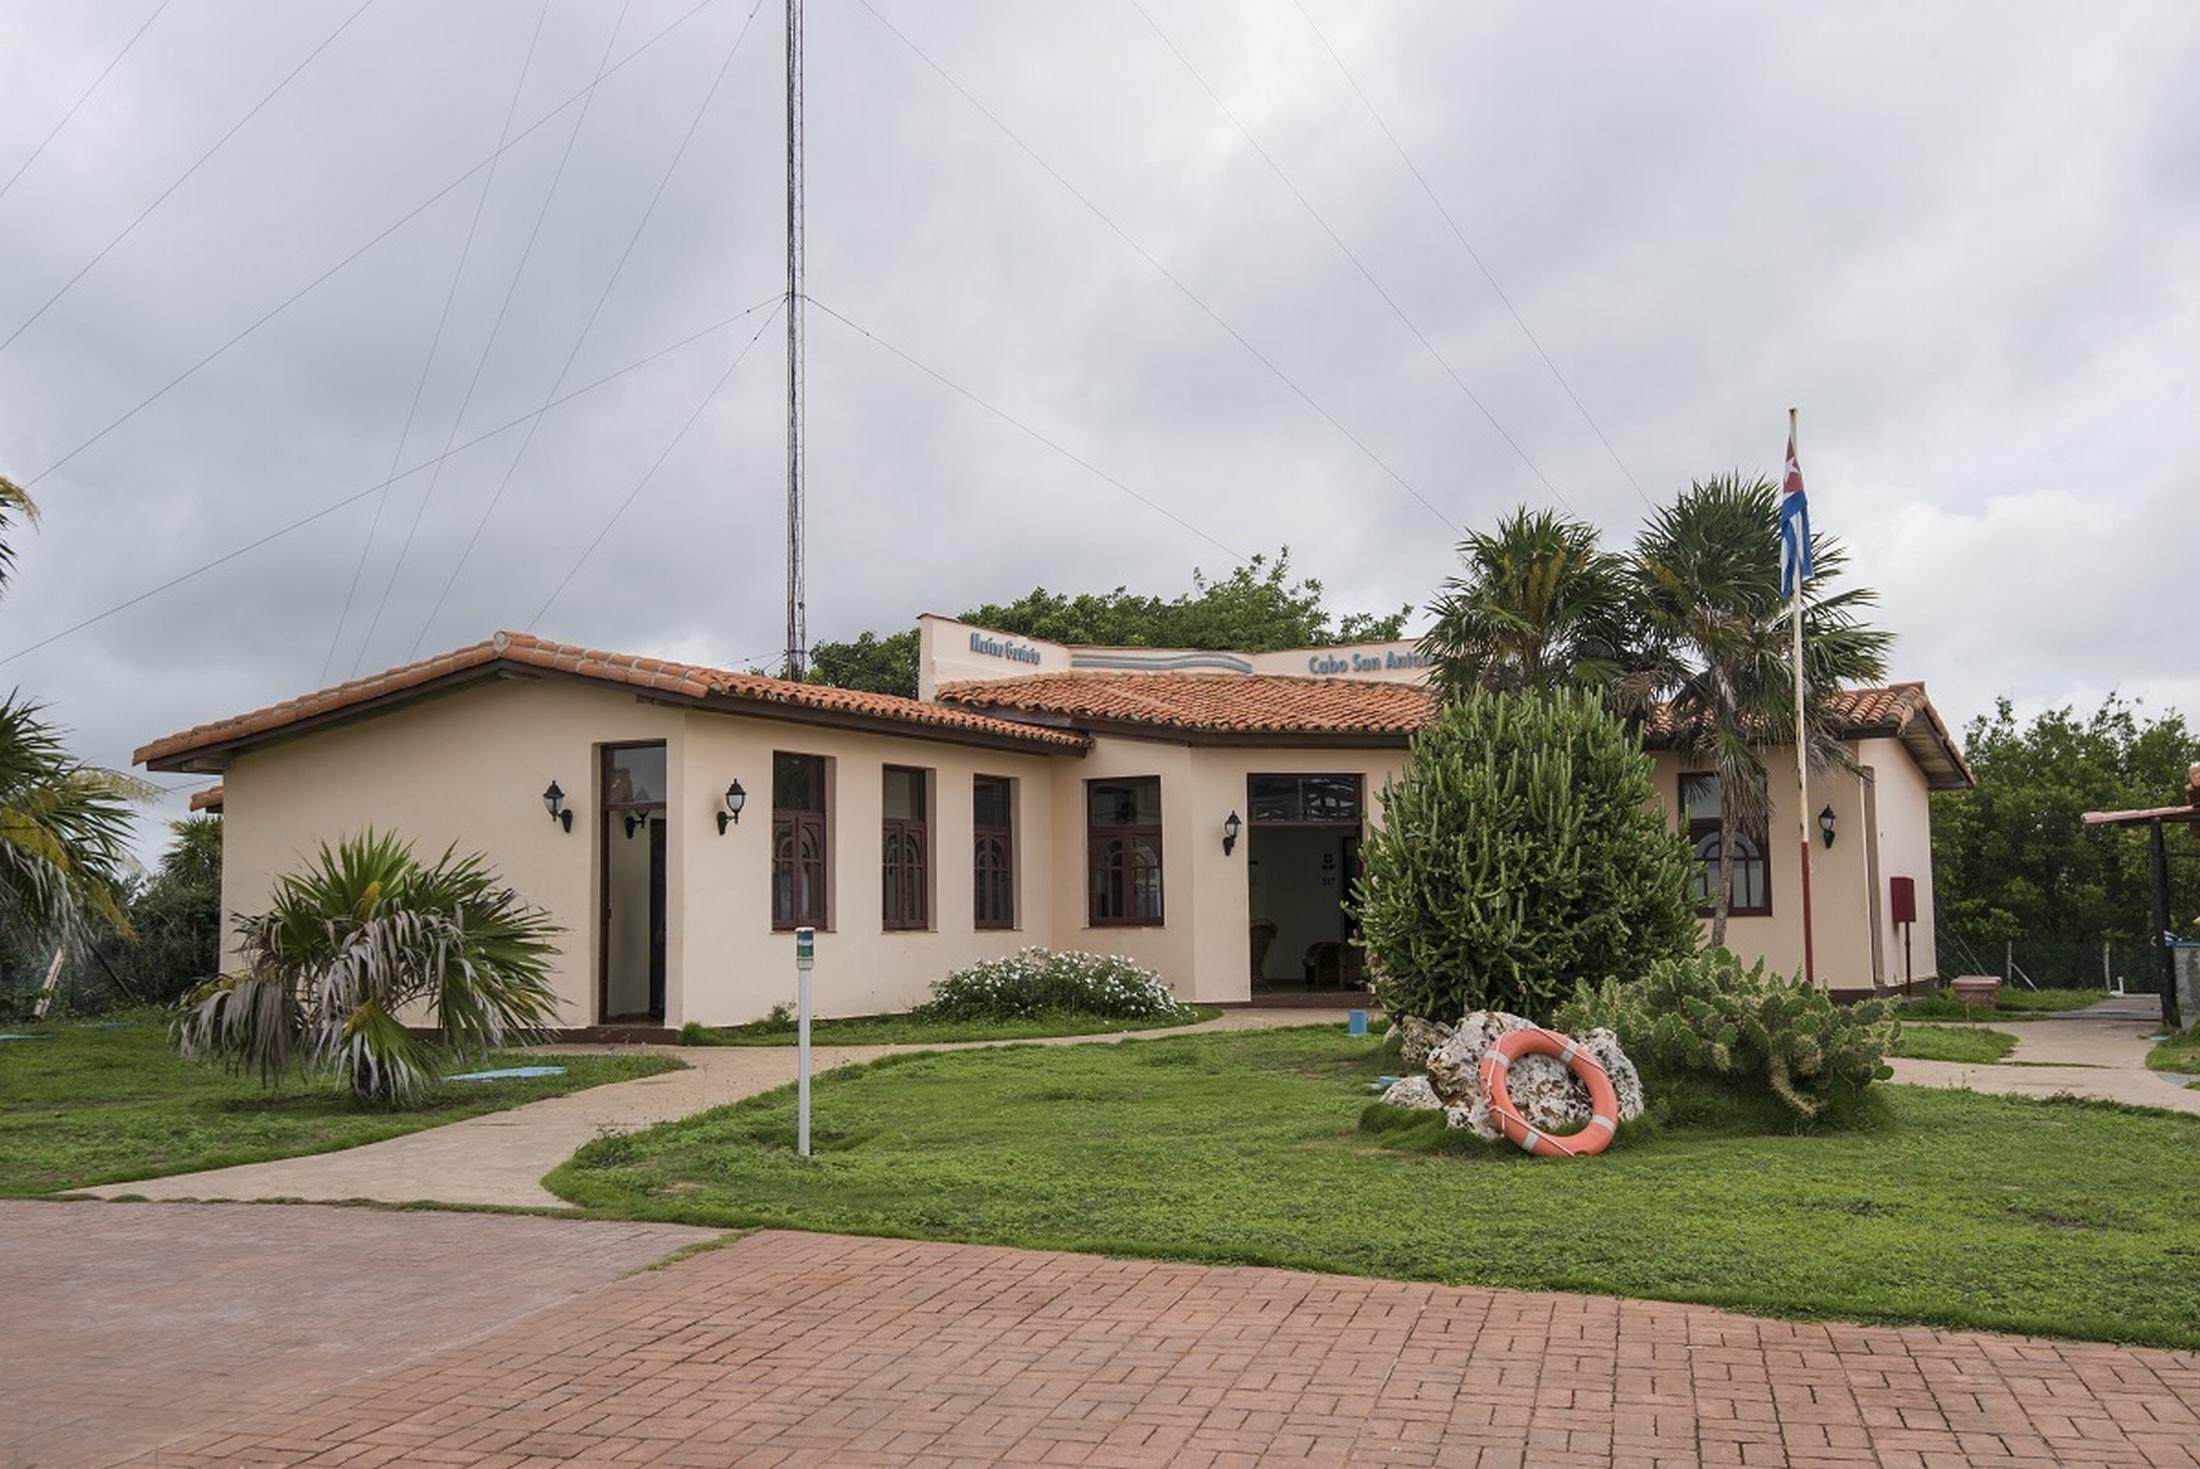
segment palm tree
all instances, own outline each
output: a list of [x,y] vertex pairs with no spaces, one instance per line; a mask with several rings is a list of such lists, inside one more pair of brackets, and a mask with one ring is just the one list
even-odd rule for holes
[[[0,937],[20,947],[40,949],[56,945],[82,953],[93,935],[93,918],[104,919],[118,934],[130,934],[119,893],[131,863],[127,845],[131,804],[151,795],[151,788],[130,776],[79,762],[68,750],[61,730],[43,717],[43,707],[13,691],[0,700]],[[26,491],[0,476],[0,592],[4,592],[15,562],[10,533],[15,524],[34,524],[39,511]]]
[[1521,507],[1490,532],[1472,532],[1459,546],[1462,571],[1448,580],[1430,609],[1436,619],[1420,645],[1434,660],[1435,683],[1446,695],[1462,698],[1477,688],[1513,693],[1585,686],[1608,690],[1621,686],[1632,669],[1625,560],[1600,549],[1597,529],[1583,522]]
[[0,476],[0,591],[4,591],[13,569],[14,557],[10,528],[16,522],[35,525],[39,514],[36,504],[26,491],[4,476]]
[[[474,1055],[530,1035],[556,1019],[557,1002],[548,974],[557,930],[547,913],[505,886],[483,858],[446,851],[432,867],[421,863],[398,837],[368,832],[322,850],[303,870],[278,878],[269,910],[240,918],[244,971],[209,982],[187,999],[176,1039],[185,1055],[216,1057],[257,1070],[270,1085],[286,1073],[334,1069],[362,1105],[402,1104],[439,1074],[442,1054]],[[440,1048],[407,1028],[406,1016],[426,1019],[439,1034]]]
[[[1670,725],[1679,749],[1717,774],[1719,791],[1719,871],[1712,904],[1711,946],[1723,946],[1731,898],[1735,833],[1764,825],[1766,798],[1760,746],[1784,740],[1795,721],[1791,632],[1781,591],[1776,486],[1765,478],[1746,480],[1737,473],[1694,483],[1675,503],[1657,512],[1640,535],[1634,559],[1635,600],[1657,651],[1651,674],[1667,701]],[[1858,614],[1878,601],[1870,588],[1831,589],[1845,566],[1846,550],[1830,537],[1813,536],[1814,577],[1804,593],[1803,642],[1806,754],[1813,768],[1851,764],[1851,758],[1825,708],[1825,696],[1840,687],[1882,680],[1892,635],[1865,626]]]
[[92,936],[94,916],[125,936],[130,932],[119,895],[129,867],[130,804],[145,797],[148,788],[130,776],[81,763],[70,754],[58,729],[43,718],[41,706],[13,692],[0,700],[0,935],[23,947],[42,948],[58,944],[79,953]]

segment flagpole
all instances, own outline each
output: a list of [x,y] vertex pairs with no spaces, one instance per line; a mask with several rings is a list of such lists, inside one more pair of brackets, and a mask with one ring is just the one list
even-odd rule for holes
[[[1791,611],[1791,653],[1794,677],[1795,741],[1798,787],[1797,804],[1800,864],[1803,971],[1807,983],[1815,987],[1814,952],[1812,922],[1810,824],[1808,804],[1806,694],[1803,650],[1804,557],[1798,553]],[[1797,442],[1797,409],[1790,407],[1790,454],[1800,454]],[[1798,535],[1807,535],[1807,523],[1797,529]]]

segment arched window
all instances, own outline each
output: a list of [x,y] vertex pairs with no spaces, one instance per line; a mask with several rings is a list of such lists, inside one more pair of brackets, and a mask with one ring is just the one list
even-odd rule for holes
[[[1719,777],[1713,773],[1690,773],[1680,776],[1680,803],[1687,833],[1697,861],[1694,891],[1700,915],[1709,916],[1714,906],[1720,860],[1719,809]],[[1745,917],[1771,915],[1769,864],[1761,816],[1735,831],[1729,915]],[[1763,781],[1760,776],[1758,812],[1765,812]]]
[[1096,926],[1159,926],[1163,921],[1162,825],[1158,777],[1133,777],[1088,781],[1089,922]]
[[1015,927],[1013,799],[1012,783],[1008,778],[980,775],[973,779],[974,868],[974,924],[978,929],[1007,929]]

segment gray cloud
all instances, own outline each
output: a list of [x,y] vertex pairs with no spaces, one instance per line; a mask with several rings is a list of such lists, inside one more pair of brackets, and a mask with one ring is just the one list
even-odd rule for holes
[[[1960,720],[2005,692],[2027,710],[2120,687],[2164,707],[2199,708],[2174,553],[2191,499],[2200,302],[2199,16],[2182,6],[1944,8],[1363,7],[1307,4],[1652,497],[1715,469],[1771,467],[1794,402],[1819,526],[1847,538],[1901,640],[1895,663]],[[852,0],[818,0],[809,14],[811,288],[816,297],[1240,551],[1283,544],[1347,606],[1421,602],[1450,566],[1450,532]],[[1166,269],[1457,524],[1548,495],[1128,5],[875,3]],[[0,358],[0,469],[26,480],[482,157],[495,144],[539,0],[457,7],[382,0]],[[475,201],[476,178],[35,488],[48,513],[0,615],[2,656],[384,476]],[[1046,585],[1175,588],[1228,558],[816,310],[811,313],[812,635],[827,638]],[[1645,510],[1286,0],[1148,9],[1576,510],[1626,538]],[[113,764],[147,737],[308,689],[322,666],[374,506],[371,498],[6,666]],[[0,205],[0,332],[10,331],[350,11],[334,3],[173,5]],[[734,662],[779,643],[781,365],[773,329],[546,615],[541,631],[607,645]],[[745,0],[717,0],[598,91],[458,438],[538,407],[747,13]],[[592,380],[772,294],[781,275],[779,11],[764,7],[576,361],[568,386]],[[548,415],[424,644],[434,650],[527,621],[755,329],[751,317]],[[520,442],[515,430],[449,461],[369,646],[359,645],[429,476],[392,486],[334,666],[377,668],[404,656]],[[572,125],[565,112],[503,158],[402,461],[440,451]],[[0,170],[12,170],[142,19],[146,7],[17,4],[0,11]],[[618,7],[553,0],[516,114],[524,125],[589,81]],[[615,55],[674,20],[693,0],[633,0]]]

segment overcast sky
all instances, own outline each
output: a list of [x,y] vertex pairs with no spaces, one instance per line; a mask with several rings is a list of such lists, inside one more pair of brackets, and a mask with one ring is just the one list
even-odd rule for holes
[[[810,634],[826,640],[1045,587],[1166,592],[1281,544],[1341,609],[1421,605],[1452,565],[1455,534],[1522,502],[1566,505],[1621,542],[1691,475],[1775,469],[1792,403],[1818,529],[1846,538],[1900,640],[1893,661],[1958,724],[2005,693],[2028,711],[2114,689],[2198,713],[2189,552],[2200,446],[2200,9],[2189,5],[1489,6],[1023,0],[956,5],[816,0],[807,15],[809,292],[878,341],[812,307],[809,322]],[[781,9],[747,0],[370,1],[228,0],[172,0],[0,200],[0,337],[46,307],[0,354],[0,466],[44,507],[0,614],[3,658],[527,413],[690,337],[783,290]],[[143,740],[512,627],[613,648],[746,666],[781,645],[784,345],[769,305],[548,412],[520,458],[523,424],[0,667],[116,766]],[[157,0],[0,1],[0,183],[20,166],[153,12]],[[1607,438],[1609,453],[1353,90],[1355,79]],[[90,447],[71,452],[449,184],[458,186]],[[882,340],[1091,465],[1082,468],[880,345]],[[179,186],[177,179],[325,40],[328,45]],[[588,87],[608,57],[612,73],[470,176],[497,147]],[[158,199],[156,207],[49,307],[44,303]]]

